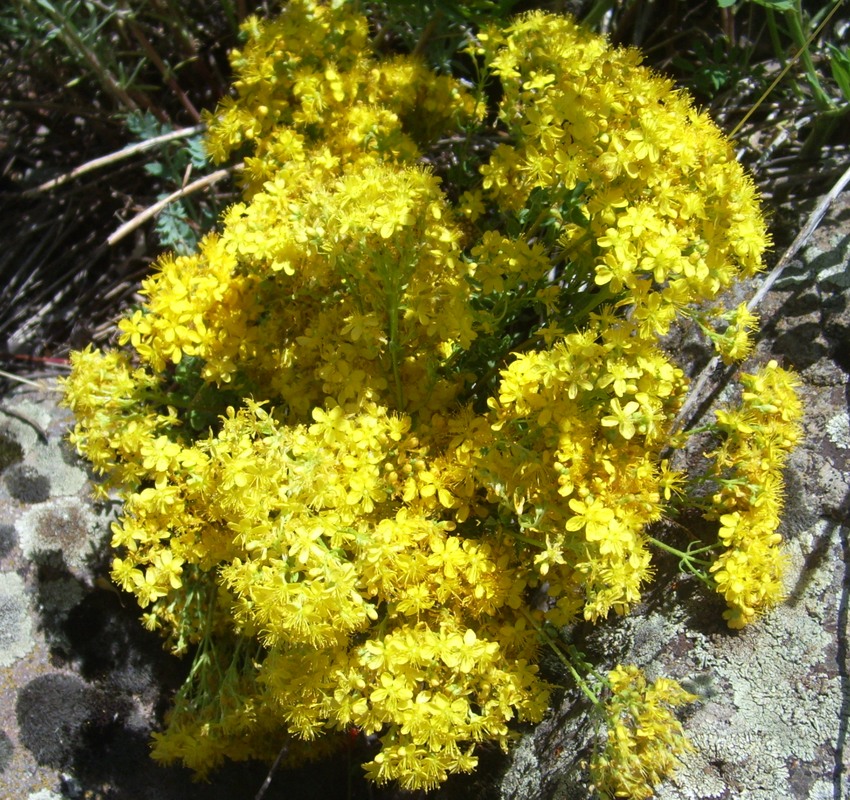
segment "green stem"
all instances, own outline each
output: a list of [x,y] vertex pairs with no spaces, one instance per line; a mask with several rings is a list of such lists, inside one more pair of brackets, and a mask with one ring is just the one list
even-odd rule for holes
[[810,39],[806,37],[801,24],[803,14],[800,1],[796,1],[794,11],[787,11],[785,15],[791,34],[796,46],[801,49],[801,58],[805,67],[807,79],[812,89],[816,103],[821,110],[828,110],[834,108],[834,104],[829,96],[824,90],[819,80],[816,68],[810,54]]
[[529,242],[535,234],[546,218],[551,212],[551,206],[547,206],[539,212],[537,217],[528,229],[524,232],[523,237],[526,242]]
[[400,413],[405,409],[405,403],[403,387],[400,372],[400,354],[402,349],[398,341],[399,331],[399,312],[397,298],[395,298],[395,305],[391,307],[390,316],[390,334],[389,349],[393,378],[395,386],[396,402],[397,408]]
[[511,536],[518,541],[532,546],[542,550],[546,549],[546,544],[537,540],[525,536],[521,534],[512,532]]
[[766,9],[766,19],[769,36],[775,57],[781,62],[785,61],[786,55],[779,34],[774,11],[771,9]]
[[716,549],[716,545],[709,545],[689,551],[683,551],[669,545],[655,537],[649,536],[648,539],[651,544],[665,551],[678,557],[683,561],[686,561],[704,566],[711,566],[712,562],[701,559],[694,558],[694,554],[700,554],[706,552],[711,552]]
[[401,413],[405,407],[405,399],[400,370],[400,357],[403,349],[400,340],[400,318],[401,306],[400,266],[394,263],[393,259],[385,252],[374,255],[375,261],[378,268],[378,274],[383,284],[386,302],[389,329],[387,333],[391,372],[392,372],[397,410]]
[[577,327],[583,322],[590,313],[602,304],[614,297],[607,283],[600,291],[595,294],[591,294],[588,300],[585,304],[570,315],[571,319]]
[[679,558],[679,567],[681,571],[691,574],[709,588],[713,588],[714,584],[709,575],[703,568],[709,568],[713,562],[694,557],[695,555],[714,551],[719,545],[709,545],[689,551],[683,551],[673,547],[649,535],[648,540],[654,546]]
[[614,0],[597,0],[583,19],[582,23],[590,28],[596,29],[601,22],[605,15],[615,4]]
[[568,670],[581,691],[594,706],[601,706],[601,700],[588,683],[580,674],[576,668],[573,659],[577,659],[577,650],[573,647],[568,647],[566,652],[556,640],[541,626],[537,622],[527,610],[523,608],[519,610],[535,629],[540,636],[544,639],[556,656]]
[[707,423],[702,425],[687,429],[686,431],[681,432],[689,437],[703,433],[718,433],[718,426],[714,423]]

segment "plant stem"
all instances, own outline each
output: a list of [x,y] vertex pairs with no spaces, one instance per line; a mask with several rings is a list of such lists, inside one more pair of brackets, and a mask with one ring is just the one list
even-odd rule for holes
[[523,615],[546,642],[559,660],[568,670],[581,691],[594,706],[599,706],[602,702],[585,679],[581,676],[573,662],[576,653],[570,652],[576,648],[569,648],[566,653],[558,642],[531,616],[525,608],[519,609]]
[[801,57],[806,70],[806,76],[814,95],[815,100],[820,110],[825,111],[834,108],[834,103],[822,87],[817,74],[817,70],[811,57],[809,47],[813,39],[813,36],[807,38],[801,24],[803,14],[800,0],[796,0],[794,11],[785,12],[785,16],[789,26],[791,34],[796,46],[800,48]]
[[648,539],[651,544],[667,552],[680,558],[680,563],[688,563],[699,564],[703,566],[711,566],[712,562],[702,559],[694,558],[693,555],[705,552],[709,552],[715,549],[715,545],[710,545],[691,551],[683,551],[671,546],[652,536],[647,536]]
[[[403,349],[400,340],[399,326],[401,307],[401,270],[388,253],[382,253],[376,256],[376,262],[379,266],[378,273],[384,287],[388,319],[388,350],[395,391],[395,399],[398,411],[402,412],[405,407],[405,400],[403,386],[400,371],[400,357]],[[400,254],[400,262],[405,261],[404,254]]]
[[60,15],[51,7],[45,4],[37,8],[33,0],[21,0],[29,13],[36,17],[46,14],[55,26],[59,37],[72,55],[88,64],[106,91],[111,95],[128,111],[139,111],[139,106],[119,84],[106,67],[102,63],[94,51],[89,48],[76,28],[68,18]]
[[511,533],[512,538],[516,539],[518,541],[532,546],[542,550],[546,550],[546,544],[537,540],[530,538],[518,533]]

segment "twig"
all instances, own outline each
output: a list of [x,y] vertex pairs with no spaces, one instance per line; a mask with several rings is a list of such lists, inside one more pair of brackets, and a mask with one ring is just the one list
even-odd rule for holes
[[[69,359],[61,357],[52,357],[34,356],[26,354],[13,354],[0,349],[0,360],[22,362],[26,364],[41,366],[59,369],[70,369],[70,363]],[[14,376],[17,381],[18,376]]]
[[773,269],[764,279],[756,292],[746,306],[752,311],[761,301],[781,275],[784,270],[815,231],[832,204],[850,182],[850,166],[822,199],[810,216],[804,227]]
[[179,138],[186,138],[204,131],[205,125],[197,125],[190,127],[179,129],[126,147],[119,151],[96,158],[77,167],[65,174],[22,192],[22,196],[31,196],[60,186],[88,172],[117,162]]
[[231,167],[221,169],[200,178],[174,192],[141,212],[123,224],[107,238],[107,244],[111,246],[115,244],[127,235],[158,214],[171,203],[213,184],[235,172],[241,171],[244,165],[238,164]]
[[273,776],[277,769],[283,756],[288,752],[288,745],[285,744],[281,749],[278,754],[267,775],[254,800],[262,800],[262,799],[271,783]]
[[178,98],[181,103],[195,121],[200,123],[201,118],[199,113],[189,98],[178,84],[171,69],[167,66],[140,27],[130,15],[127,21],[128,27],[148,57],[161,73],[164,80]]
[[[755,293],[747,304],[747,308],[751,311],[758,306],[789,264],[810,238],[837,197],[850,182],[850,168],[848,168],[819,203],[807,220],[806,224],[769,274],[765,276]],[[707,382],[716,369],[720,361],[719,356],[714,356],[704,368],[691,386],[686,400],[674,421],[672,431],[677,431],[691,421],[688,417],[697,403]],[[731,371],[735,367],[729,367],[726,371]]]
[[36,388],[43,391],[46,388],[41,384],[31,380],[0,369],[0,377]]

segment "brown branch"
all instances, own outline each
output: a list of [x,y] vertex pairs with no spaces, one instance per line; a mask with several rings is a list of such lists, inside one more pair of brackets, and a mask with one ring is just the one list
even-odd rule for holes
[[189,137],[203,131],[204,125],[195,126],[179,129],[126,147],[113,153],[96,158],[77,167],[65,174],[32,188],[27,189],[22,192],[22,196],[32,196],[58,187],[86,173],[102,167],[110,165],[137,154],[160,146],[176,139]]
[[170,204],[188,195],[214,184],[233,173],[243,170],[243,165],[239,164],[234,166],[222,169],[202,177],[169,195],[141,212],[123,224],[107,238],[107,244],[111,246],[115,244],[127,235],[158,214]]
[[166,83],[195,122],[200,124],[201,116],[189,98],[177,82],[173,72],[163,61],[160,56],[140,27],[131,17],[126,21],[131,33],[151,61],[161,73]]

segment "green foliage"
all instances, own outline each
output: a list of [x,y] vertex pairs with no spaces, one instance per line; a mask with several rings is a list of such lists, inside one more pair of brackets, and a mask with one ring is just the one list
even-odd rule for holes
[[717,0],[719,8],[736,10],[746,5],[757,6],[764,10],[768,31],[775,56],[781,64],[787,63],[789,44],[795,48],[804,68],[804,76],[809,85],[811,93],[819,111],[828,112],[835,110],[836,102],[821,82],[821,72],[815,64],[815,54],[816,40],[823,26],[832,16],[839,6],[839,2],[834,3],[831,11],[827,14],[825,10],[812,18],[804,11],[801,0]]
[[[161,246],[182,255],[195,251],[202,236],[212,228],[222,209],[212,196],[207,195],[196,201],[188,196],[169,203],[156,217],[155,230]],[[165,189],[156,196],[159,201],[186,185],[191,176],[208,174],[210,167],[201,132],[195,135],[171,142],[158,148],[155,155],[146,162],[144,168],[146,173],[155,179]],[[126,124],[131,133],[142,142],[170,133],[174,128],[170,123],[159,122],[151,112],[128,114]]]
[[839,88],[844,98],[845,103],[850,103],[850,55],[847,48],[841,49],[830,43],[828,47],[830,55],[830,65],[832,76]]
[[763,68],[751,65],[751,54],[748,49],[731,45],[725,37],[719,36],[707,44],[697,39],[688,55],[676,55],[671,62],[682,74],[687,84],[700,94],[709,98],[715,98],[722,90],[729,89],[746,77],[763,82]]

